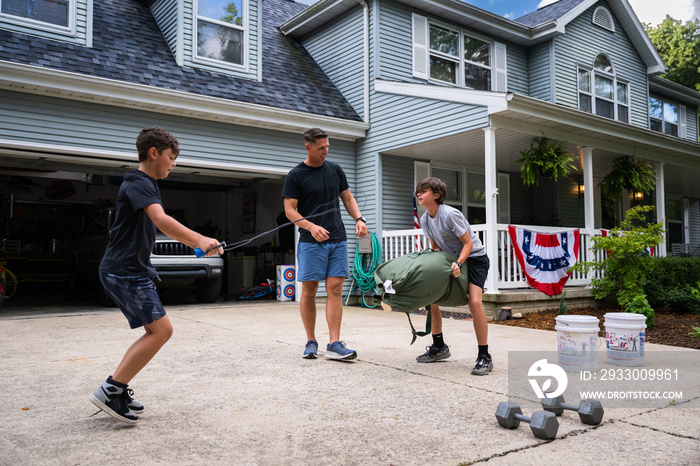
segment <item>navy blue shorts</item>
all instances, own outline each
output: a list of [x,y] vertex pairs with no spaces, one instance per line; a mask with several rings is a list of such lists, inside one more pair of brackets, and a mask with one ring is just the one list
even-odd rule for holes
[[466,261],[468,272],[468,281],[479,287],[483,290],[490,266],[490,261],[487,255],[473,257],[469,256]]
[[155,284],[151,278],[135,276],[122,276],[100,272],[100,280],[105,290],[128,320],[132,329],[149,324],[164,317],[166,313],[158,295]]
[[328,277],[340,277],[347,278],[349,274],[349,270],[347,241],[335,243],[319,243],[299,242],[297,254],[298,266],[298,281],[323,281]]

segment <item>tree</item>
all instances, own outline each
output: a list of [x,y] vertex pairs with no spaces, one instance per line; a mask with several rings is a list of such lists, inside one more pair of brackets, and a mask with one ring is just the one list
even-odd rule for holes
[[662,77],[687,87],[700,91],[700,20],[689,21],[684,24],[679,20],[675,20],[667,15],[662,23],[654,27],[645,23],[644,28],[667,66],[668,70]]

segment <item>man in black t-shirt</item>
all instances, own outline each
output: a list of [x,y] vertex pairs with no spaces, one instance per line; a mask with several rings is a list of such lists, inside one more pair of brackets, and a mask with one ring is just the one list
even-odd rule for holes
[[320,281],[324,279],[327,293],[326,312],[330,340],[325,353],[326,358],[348,360],[357,358],[357,353],[346,347],[344,342],[340,341],[340,330],[342,319],[342,289],[349,272],[346,232],[342,221],[337,199],[341,199],[347,212],[356,222],[355,232],[359,238],[367,234],[366,222],[349,188],[345,174],[337,163],[326,161],[329,147],[329,138],[320,128],[311,128],[303,134],[307,156],[306,160],[295,167],[287,174],[283,190],[286,217],[300,227],[300,237],[297,249],[298,279],[302,284],[300,305],[301,317],[308,337],[303,357],[309,359],[316,359],[318,345],[315,335],[316,309],[315,299]]

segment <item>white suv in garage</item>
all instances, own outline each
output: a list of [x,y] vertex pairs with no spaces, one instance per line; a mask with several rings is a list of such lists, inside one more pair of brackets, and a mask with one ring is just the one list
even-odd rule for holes
[[[198,258],[193,249],[159,232],[150,260],[162,281],[154,280],[158,289],[192,289],[197,300],[203,303],[210,303],[217,300],[221,292],[224,261],[220,255]],[[98,269],[109,239],[115,208],[109,207],[94,212],[85,224],[85,234],[79,239],[72,241],[68,249],[69,273],[69,289],[72,297],[80,295],[86,283],[99,285],[103,303],[110,304],[110,300],[102,291],[99,281]],[[183,219],[177,219],[183,223]]]

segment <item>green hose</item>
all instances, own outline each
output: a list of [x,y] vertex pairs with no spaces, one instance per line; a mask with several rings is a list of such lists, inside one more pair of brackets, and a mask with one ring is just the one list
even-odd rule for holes
[[[362,292],[362,302],[365,307],[373,308],[377,307],[379,303],[375,303],[372,307],[365,302],[365,293],[370,293],[375,294],[376,284],[374,274],[381,262],[382,253],[381,248],[381,244],[377,236],[371,232],[372,248],[372,253],[359,253],[356,248],[353,266],[353,273],[354,281],[357,285],[358,289]],[[352,284],[347,296],[348,298],[352,290]]]

